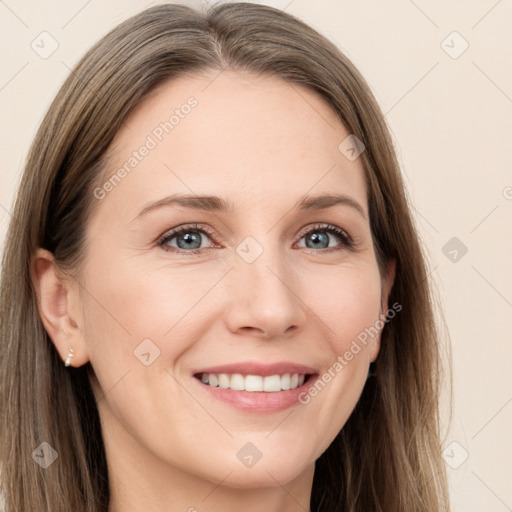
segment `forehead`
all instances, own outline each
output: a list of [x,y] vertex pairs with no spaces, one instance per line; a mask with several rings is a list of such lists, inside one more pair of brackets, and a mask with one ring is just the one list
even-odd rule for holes
[[363,168],[360,159],[351,162],[339,149],[340,144],[350,135],[334,111],[319,95],[300,85],[288,83],[277,77],[229,71],[214,71],[198,75],[184,76],[161,85],[134,110],[116,136],[109,151],[110,156],[105,181],[116,176],[103,202],[118,213],[130,214],[144,202],[171,193],[205,193],[229,198],[236,203],[238,197],[246,204],[272,205],[274,201],[295,200],[309,191],[350,193],[362,203],[366,203]]

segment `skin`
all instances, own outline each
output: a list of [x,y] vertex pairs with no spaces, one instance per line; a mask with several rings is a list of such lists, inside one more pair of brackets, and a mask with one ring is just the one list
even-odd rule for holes
[[[47,251],[39,250],[32,261],[41,317],[63,361],[74,347],[73,367],[90,361],[95,372],[94,385],[103,430],[112,489],[110,512],[157,511],[289,512],[309,510],[315,460],[325,451],[354,409],[365,384],[370,362],[376,359],[380,345],[379,333],[308,403],[270,414],[254,414],[214,400],[191,379],[195,368],[250,360],[263,362],[290,361],[318,368],[321,376],[366,328],[372,326],[388,308],[387,299],[394,277],[394,263],[390,262],[386,277],[379,274],[368,218],[367,196],[361,159],[349,161],[337,147],[350,134],[325,102],[308,89],[273,78],[227,71],[179,78],[160,87],[133,112],[113,142],[108,179],[173,111],[194,95],[199,104],[120,182],[98,202],[88,223],[85,262],[79,280],[60,275]],[[174,205],[160,208],[136,217],[147,204],[176,193],[217,195],[234,203],[233,212],[203,211]],[[202,253],[176,253],[178,240],[169,241],[165,251],[157,240],[175,227],[195,223],[207,226],[214,235],[199,235]],[[345,204],[300,213],[293,205],[306,194],[344,193],[360,205],[364,214]],[[352,251],[334,234],[327,234],[318,246],[307,247],[304,231],[318,224],[331,224],[347,232],[357,243]],[[161,354],[147,367],[133,353],[144,339],[151,339]],[[264,252],[250,264],[235,249],[250,235]],[[251,469],[242,464],[235,454],[250,441],[263,455]]]

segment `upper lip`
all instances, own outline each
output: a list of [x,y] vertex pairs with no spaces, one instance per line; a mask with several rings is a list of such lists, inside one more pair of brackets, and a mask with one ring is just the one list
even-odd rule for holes
[[209,374],[234,374],[268,376],[279,374],[279,375],[290,374],[317,374],[314,368],[304,365],[291,362],[278,362],[270,364],[266,364],[248,361],[249,362],[242,362],[202,368],[194,372],[194,374],[208,373]]

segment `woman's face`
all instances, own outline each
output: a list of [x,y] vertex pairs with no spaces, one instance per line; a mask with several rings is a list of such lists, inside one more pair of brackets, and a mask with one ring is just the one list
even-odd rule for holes
[[273,78],[227,72],[178,79],[161,87],[137,108],[114,139],[107,177],[91,198],[97,204],[87,229],[88,240],[80,304],[84,346],[95,373],[94,383],[108,453],[125,467],[166,467],[227,485],[247,488],[288,482],[308,472],[347,421],[365,385],[369,363],[378,356],[380,316],[387,311],[386,295],[391,283],[381,280],[372,243],[363,170],[357,149],[351,152],[349,134],[328,106],[310,90]]

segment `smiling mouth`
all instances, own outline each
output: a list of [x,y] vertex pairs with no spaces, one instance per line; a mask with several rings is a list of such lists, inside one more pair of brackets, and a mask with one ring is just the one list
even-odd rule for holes
[[228,374],[226,373],[209,373],[204,372],[193,375],[200,381],[205,385],[222,389],[230,389],[235,391],[258,392],[264,392],[273,393],[295,389],[301,386],[311,378],[314,374],[303,374],[295,373],[277,374],[268,376],[254,375],[243,375],[239,373]]

